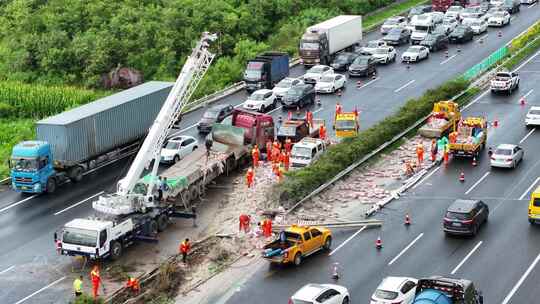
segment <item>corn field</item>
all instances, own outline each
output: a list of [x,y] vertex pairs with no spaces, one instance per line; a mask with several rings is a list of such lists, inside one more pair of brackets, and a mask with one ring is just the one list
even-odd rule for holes
[[9,170],[7,162],[11,154],[12,147],[20,141],[34,138],[35,134],[34,121],[31,119],[20,119],[16,120],[8,119],[0,119],[0,179],[9,176]]
[[0,118],[16,117],[19,118],[31,118],[38,119],[57,114],[64,111],[95,100],[108,94],[97,91],[67,86],[49,86],[8,81],[0,81]]

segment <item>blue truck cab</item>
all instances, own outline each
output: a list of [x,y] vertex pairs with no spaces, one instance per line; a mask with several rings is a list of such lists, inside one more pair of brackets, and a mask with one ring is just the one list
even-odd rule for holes
[[418,280],[415,297],[412,304],[483,304],[483,296],[480,290],[476,289],[472,281],[465,279],[449,278],[437,276]]
[[10,162],[10,174],[12,182],[12,189],[18,192],[33,193],[52,192],[56,189],[55,171],[52,164],[52,153],[50,144],[43,141],[24,141],[13,147]]

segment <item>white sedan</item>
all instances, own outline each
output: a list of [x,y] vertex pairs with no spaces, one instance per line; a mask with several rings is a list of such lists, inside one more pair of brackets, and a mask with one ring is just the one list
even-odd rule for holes
[[540,107],[538,106],[534,106],[530,108],[526,116],[525,122],[526,126],[540,126]]
[[497,146],[497,148],[493,152],[490,158],[490,163],[491,167],[510,168],[514,168],[523,160],[524,152],[522,148],[516,145],[508,144],[502,144]]
[[275,108],[277,103],[276,96],[273,90],[266,89],[261,89],[252,93],[250,97],[243,103],[243,108],[249,110],[253,110],[261,112],[265,112],[268,108]]
[[475,19],[477,20],[472,21],[469,25],[473,31],[474,34],[480,34],[488,31],[488,24],[485,20],[479,19]]
[[322,303],[327,304],[350,304],[350,296],[347,288],[339,285],[331,284],[307,284],[295,293],[289,300],[289,304],[318,304]]
[[414,300],[416,289],[417,279],[405,277],[386,277],[379,285],[373,294],[371,298],[371,304],[392,304],[396,303],[405,304],[411,304]]
[[511,18],[510,14],[506,11],[500,11],[498,12],[494,12],[488,20],[488,25],[491,26],[502,26],[510,24],[510,18]]
[[381,47],[376,49],[372,52],[372,56],[376,59],[378,63],[381,63],[386,64],[390,62],[394,62],[396,58],[397,55],[395,50],[394,47],[389,46],[387,47]]
[[402,55],[402,62],[417,62],[421,60],[426,59],[429,57],[429,50],[427,47],[423,46],[410,46]]
[[160,157],[160,163],[176,163],[181,159],[188,155],[197,148],[197,141],[194,137],[190,136],[177,136],[168,140],[161,150]]
[[310,84],[314,84],[321,79],[323,75],[333,74],[334,72],[333,68],[330,67],[325,65],[315,65],[307,71],[305,75],[302,77],[304,82]]
[[318,93],[334,93],[336,90],[345,88],[346,82],[347,80],[345,76],[340,74],[330,74],[322,77],[315,85],[315,91]]

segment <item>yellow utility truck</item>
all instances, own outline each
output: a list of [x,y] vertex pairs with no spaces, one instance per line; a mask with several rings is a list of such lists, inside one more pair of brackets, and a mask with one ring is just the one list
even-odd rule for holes
[[435,103],[427,123],[419,129],[418,133],[422,136],[429,138],[439,138],[455,129],[456,123],[461,119],[461,115],[458,104],[452,101],[441,101]]
[[334,126],[336,137],[341,138],[353,137],[358,135],[359,128],[358,115],[354,112],[344,112],[336,115]]
[[449,152],[455,156],[474,157],[478,157],[481,150],[485,148],[487,137],[487,122],[485,118],[481,117],[467,117],[458,123],[457,131],[450,133],[449,138]]

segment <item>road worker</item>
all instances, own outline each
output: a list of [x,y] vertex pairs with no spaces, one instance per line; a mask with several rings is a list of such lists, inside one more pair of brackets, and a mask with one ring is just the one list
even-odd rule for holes
[[420,142],[418,142],[416,149],[417,158],[418,162],[418,165],[421,166],[423,162],[424,150],[423,144]]
[[289,109],[287,116],[288,120],[292,120],[292,113]]
[[436,161],[436,159],[438,152],[438,148],[437,143],[435,139],[432,139],[431,148],[431,161],[434,162]]
[[270,139],[269,139],[266,144],[266,147],[267,159],[269,162],[272,161],[272,156],[271,158],[272,150],[272,143]]
[[341,114],[342,110],[342,107],[339,101],[338,101],[335,107],[335,113],[336,115]]
[[292,142],[290,138],[288,137],[287,137],[284,144],[284,149],[285,147],[286,152],[291,152],[292,146]]
[[239,217],[239,231],[249,232],[250,228],[250,220],[251,220],[250,216],[245,214],[241,214]]
[[447,143],[444,147],[443,152],[443,161],[446,168],[448,166],[449,158],[449,146]]
[[319,128],[319,138],[323,140],[327,139],[326,138],[326,129],[324,125],[322,123]]
[[92,288],[93,293],[93,297],[95,301],[96,300],[98,296],[99,284],[100,286],[101,281],[99,269],[97,265],[95,265],[92,270],[90,274],[92,284],[93,290]]
[[187,238],[180,244],[179,249],[180,253],[182,256],[182,262],[185,264],[187,260],[187,254],[188,256],[190,249],[191,251],[191,244],[189,238]]
[[272,234],[272,223],[271,219],[267,218],[268,219],[263,220],[263,225],[262,223],[263,231],[263,235],[266,237],[270,237]]
[[135,278],[130,276],[127,281],[126,286],[127,289],[131,290],[132,293],[136,295],[139,294],[140,289],[140,285],[138,279]]
[[405,160],[403,161],[404,165],[405,174],[408,178],[409,177],[413,175],[414,175],[414,169],[410,162]]
[[285,171],[287,171],[289,170],[290,158],[290,153],[285,151],[286,150],[282,150],[281,155],[281,162],[283,165],[285,169]]
[[356,117],[357,119],[359,115],[359,113],[357,108],[355,105],[354,111],[353,112]]
[[313,113],[311,111],[307,110],[306,114],[306,118],[310,128],[313,127]]
[[252,150],[252,154],[253,166],[258,168],[259,160],[260,153],[257,145],[256,144]]
[[276,140],[272,148],[272,157],[273,163],[279,163],[280,161],[280,145]]
[[76,298],[81,296],[82,294],[82,287],[83,281],[83,277],[82,275],[80,276],[74,280],[73,285],[74,293]]
[[251,188],[253,186],[254,178],[254,172],[252,168],[250,167],[247,172],[246,175],[246,181],[248,188]]
[[449,135],[449,142],[451,143],[455,143],[457,139],[457,132],[451,132]]

